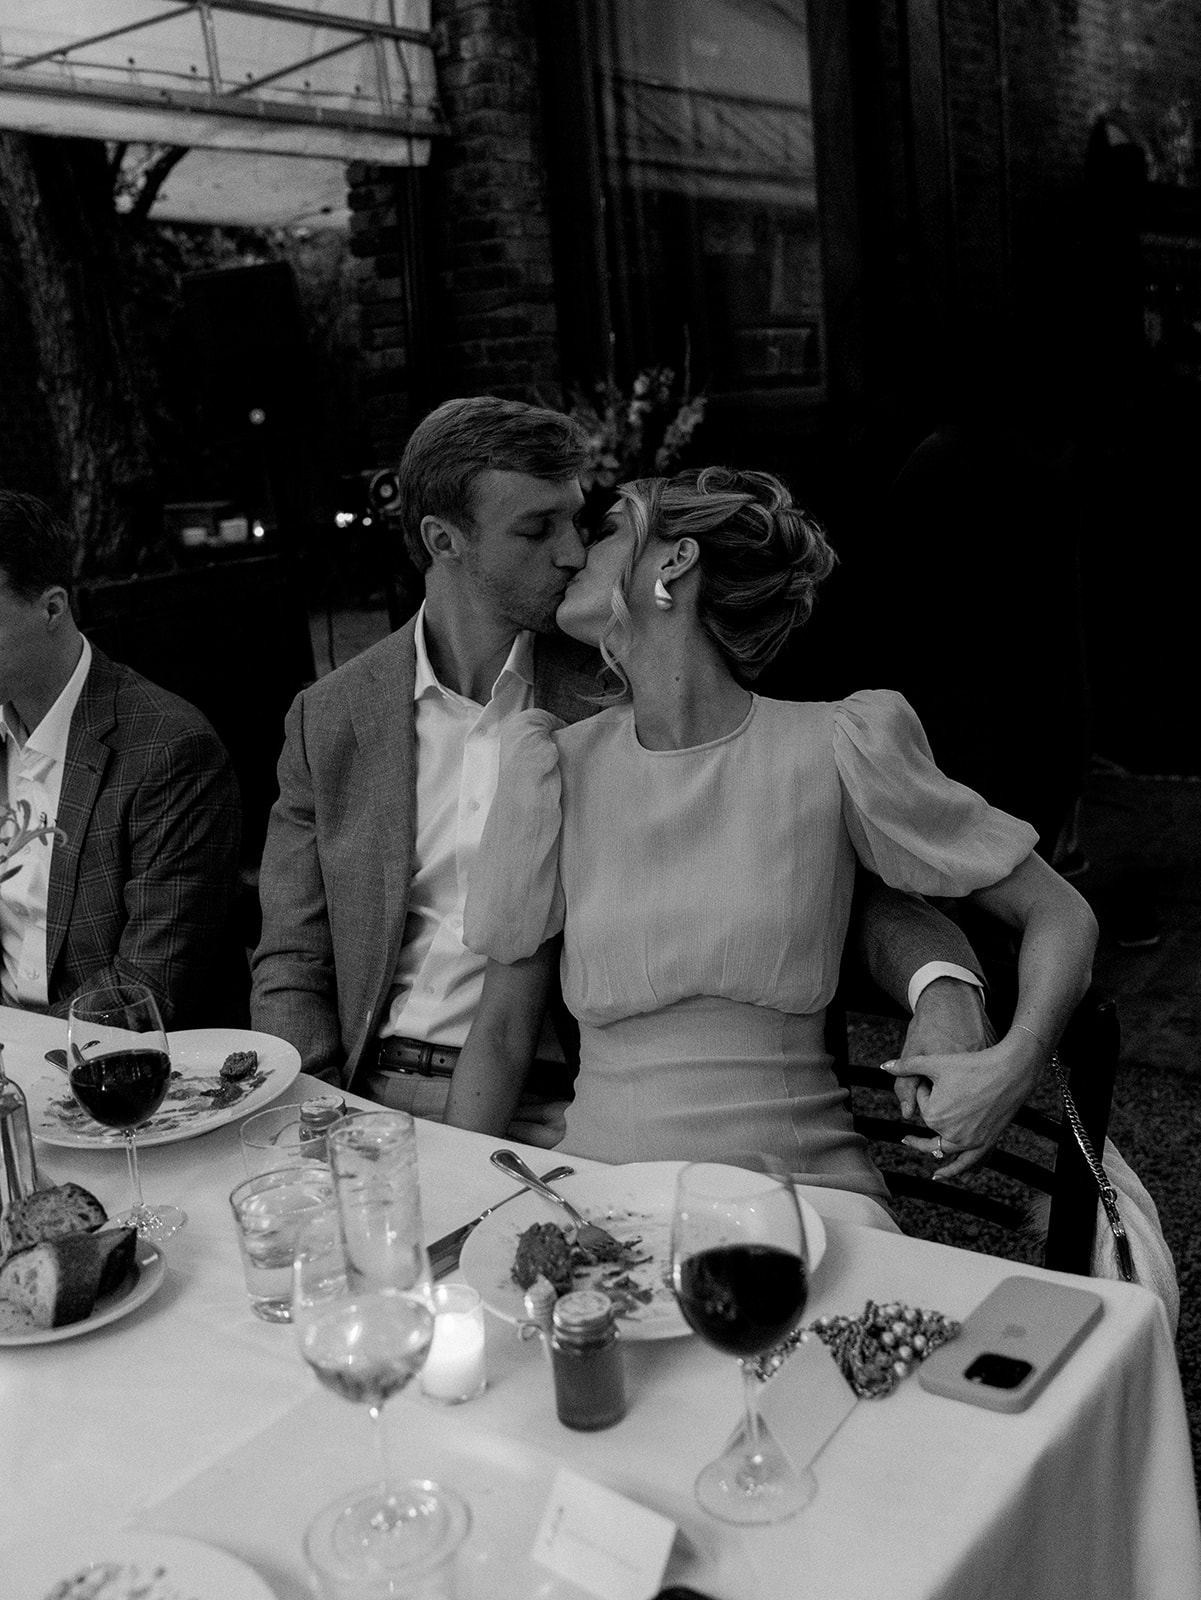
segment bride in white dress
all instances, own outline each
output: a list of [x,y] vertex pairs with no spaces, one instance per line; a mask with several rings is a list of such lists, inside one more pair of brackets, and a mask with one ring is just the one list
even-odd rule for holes
[[928,895],[969,896],[1022,932],[1015,1024],[997,1046],[967,1059],[981,1076],[976,1142],[993,1143],[1027,1092],[1088,982],[1096,926],[1085,902],[1034,853],[1035,831],[938,772],[917,718],[899,694],[870,690],[836,703],[790,703],[758,697],[749,685],[811,609],[815,588],[834,563],[824,537],[772,476],[712,469],[627,485],[557,614],[563,632],[599,647],[623,684],[619,699],[597,715],[562,729],[547,712],[524,712],[504,740],[500,784],[469,886],[464,942],[491,957],[478,1017],[454,1074],[446,1121],[502,1134],[535,1051],[553,965],[559,961],[564,998],[581,1025],[581,1067],[560,1150],[605,1161],[720,1159],[734,1150],[766,1150],[806,1181],[885,1195],[824,1050],[824,1013],[837,985],[857,860],[896,887]]

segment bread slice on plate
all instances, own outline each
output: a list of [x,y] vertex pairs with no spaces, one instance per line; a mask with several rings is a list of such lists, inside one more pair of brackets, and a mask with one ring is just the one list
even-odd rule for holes
[[125,1226],[104,1229],[90,1236],[100,1257],[100,1279],[98,1287],[98,1297],[112,1292],[119,1288],[135,1268],[137,1257],[137,1231],[134,1227]]
[[27,1307],[18,1305],[11,1301],[0,1299],[0,1335],[24,1333],[37,1330],[33,1314]]
[[12,1203],[5,1211],[0,1228],[0,1256],[55,1238],[94,1230],[106,1221],[107,1215],[101,1201],[77,1183],[68,1182],[51,1188],[41,1189]]
[[99,1233],[78,1233],[33,1245],[12,1254],[0,1269],[0,1304],[6,1301],[30,1313],[34,1329],[58,1327],[83,1320],[90,1315],[100,1294],[121,1286],[136,1256],[136,1229],[122,1228]]

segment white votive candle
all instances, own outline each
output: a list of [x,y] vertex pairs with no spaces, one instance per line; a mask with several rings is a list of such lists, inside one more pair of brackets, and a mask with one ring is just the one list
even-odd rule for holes
[[486,1382],[483,1309],[478,1292],[466,1285],[438,1285],[433,1292],[435,1317],[433,1337],[429,1354],[421,1373],[421,1388],[428,1397],[445,1402],[455,1403],[471,1399],[483,1392]]

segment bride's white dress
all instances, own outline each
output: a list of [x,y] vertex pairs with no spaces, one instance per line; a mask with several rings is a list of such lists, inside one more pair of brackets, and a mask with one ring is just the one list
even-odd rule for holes
[[719,740],[681,750],[651,751],[638,744],[631,708],[623,704],[562,729],[545,711],[523,712],[506,732],[499,788],[474,868],[465,913],[465,942],[501,961],[519,960],[561,929],[563,997],[581,1025],[581,1067],[560,1150],[615,1163],[656,1159],[720,1159],[742,1149],[768,1151],[806,1180],[883,1196],[883,1185],[852,1122],[823,1044],[824,1011],[836,989],[857,859],[892,885],[932,896],[959,896],[1002,879],[1033,850],[1035,831],[938,772],[915,713],[898,694],[870,690],[836,703],[790,703],[755,696],[743,724]]

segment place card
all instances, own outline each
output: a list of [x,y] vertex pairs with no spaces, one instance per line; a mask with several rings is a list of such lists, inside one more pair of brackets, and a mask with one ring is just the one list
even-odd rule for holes
[[[805,1470],[858,1403],[826,1344],[810,1334],[761,1388],[759,1396],[759,1414],[767,1430],[797,1471]],[[741,1423],[732,1437],[731,1443],[743,1436],[745,1429]]]
[[602,1600],[647,1600],[659,1590],[677,1526],[665,1517],[564,1467],[560,1467],[533,1545],[532,1558],[552,1573]]

